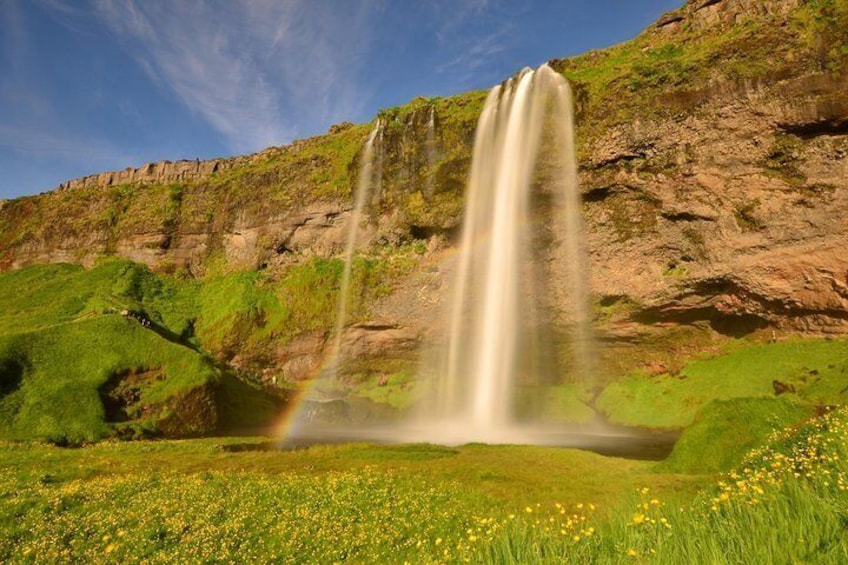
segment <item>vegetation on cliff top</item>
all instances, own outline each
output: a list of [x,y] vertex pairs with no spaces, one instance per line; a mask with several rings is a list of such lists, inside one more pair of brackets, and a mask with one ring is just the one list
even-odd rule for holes
[[843,71],[848,63],[848,9],[847,0],[806,0],[790,13],[788,25],[780,25],[766,18],[748,14],[740,22],[731,25],[695,26],[686,18],[674,29],[650,29],[632,40],[604,50],[594,51],[572,58],[552,60],[553,67],[568,78],[576,90],[582,158],[589,157],[592,149],[591,142],[613,126],[641,120],[692,112],[695,107],[708,98],[698,94],[712,84],[724,83],[730,87],[743,81],[777,80],[812,72]]

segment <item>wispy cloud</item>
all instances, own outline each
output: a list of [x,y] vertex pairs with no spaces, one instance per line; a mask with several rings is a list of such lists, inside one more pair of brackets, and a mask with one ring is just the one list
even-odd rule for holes
[[491,65],[495,56],[507,50],[512,27],[510,19],[504,12],[504,6],[508,6],[510,11],[514,11],[515,7],[512,1],[506,3],[502,0],[429,0],[434,11],[449,16],[439,18],[439,24],[434,30],[437,40],[446,56],[443,62],[434,69],[439,73],[470,74],[487,65]]
[[250,151],[289,140],[299,132],[294,123],[327,122],[355,111],[362,97],[355,73],[362,49],[368,42],[367,23],[371,8],[361,3],[332,3],[315,0],[233,0],[221,3],[193,1],[176,3],[147,0],[94,0],[95,11],[154,81],[175,94],[182,102],[219,132],[234,151]]
[[460,54],[436,68],[439,73],[454,69],[458,69],[467,72],[473,71],[490,62],[492,57],[506,50],[503,40],[508,31],[505,27],[492,33],[478,37],[471,38],[462,44],[460,48]]
[[430,0],[430,4],[434,11],[440,14],[440,24],[434,30],[439,43],[443,44],[453,41],[455,31],[459,28],[467,26],[469,21],[482,16],[496,4],[496,0]]

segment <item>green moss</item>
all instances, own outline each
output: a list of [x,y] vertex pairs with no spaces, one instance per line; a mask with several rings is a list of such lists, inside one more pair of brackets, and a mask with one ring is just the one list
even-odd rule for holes
[[801,139],[794,135],[788,134],[779,134],[775,138],[766,157],[764,164],[768,171],[794,186],[804,186],[807,176],[799,169],[800,154],[802,147]]
[[597,413],[589,406],[590,400],[590,395],[583,385],[574,383],[568,383],[560,385],[540,387],[520,387],[516,393],[515,410],[519,417],[556,424],[583,424],[588,423],[595,419]]
[[611,295],[593,299],[593,305],[594,317],[596,321],[608,321],[626,316],[636,311],[640,308],[640,303],[634,300],[630,296],[624,295]]
[[685,277],[689,272],[686,266],[682,264],[675,262],[670,262],[665,267],[662,272],[663,276],[673,278]]
[[739,228],[745,232],[749,232],[758,231],[762,226],[755,212],[760,203],[759,198],[754,200],[739,204],[734,209],[734,217]]
[[822,70],[836,70],[842,68],[848,60],[848,0],[808,0],[802,3],[802,8],[794,12],[792,22],[806,45],[815,54],[815,61]]
[[419,384],[414,373],[404,370],[390,374],[370,374],[356,384],[353,395],[365,398],[377,403],[387,405],[398,410],[406,410],[422,398],[423,390]]

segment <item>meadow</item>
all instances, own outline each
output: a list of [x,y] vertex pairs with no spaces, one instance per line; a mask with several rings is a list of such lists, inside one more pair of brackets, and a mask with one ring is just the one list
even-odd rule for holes
[[464,446],[347,444],[291,450],[271,449],[265,438],[217,438],[177,441],[103,442],[71,450],[41,443],[0,443],[0,561],[14,563],[634,563],[843,563],[848,553],[845,525],[848,515],[848,409],[842,408],[772,433],[761,446],[748,452],[735,466],[717,474],[692,474],[669,471],[668,463],[610,458],[574,449],[525,446]]

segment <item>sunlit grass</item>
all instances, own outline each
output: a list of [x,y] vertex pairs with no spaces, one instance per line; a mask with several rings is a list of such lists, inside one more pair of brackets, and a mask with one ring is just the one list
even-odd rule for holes
[[848,340],[835,340],[796,339],[772,344],[750,345],[740,341],[730,353],[712,359],[690,362],[677,374],[665,374],[654,376],[638,374],[623,379],[608,386],[598,399],[597,406],[615,423],[649,427],[682,428],[692,423],[698,411],[711,401],[720,399],[773,397],[775,393],[774,380],[792,386],[798,399],[814,403],[835,404],[844,402],[848,376]]
[[248,562],[463,563],[798,563],[841,563],[848,555],[844,526],[848,513],[848,409],[841,409],[801,425],[772,433],[764,447],[753,450],[735,470],[716,478],[689,479],[655,472],[653,463],[610,459],[574,450],[508,446],[469,446],[454,448],[422,445],[384,447],[362,444],[317,447],[299,451],[226,451],[219,446],[236,445],[236,439],[124,444],[107,443],[71,451],[34,444],[0,444],[0,560],[11,562],[116,562],[185,563],[219,561]]

